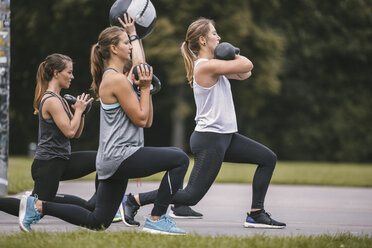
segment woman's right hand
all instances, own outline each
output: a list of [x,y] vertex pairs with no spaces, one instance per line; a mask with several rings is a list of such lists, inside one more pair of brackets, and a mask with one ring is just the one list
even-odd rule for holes
[[128,13],[124,13],[124,22],[120,19],[122,18],[118,18],[118,20],[123,27],[126,31],[129,36],[136,35],[135,21],[135,17],[131,18],[129,14]]
[[151,65],[149,71],[148,67],[142,64],[137,68],[139,80],[136,80],[134,74],[132,74],[132,83],[133,81],[135,85],[137,85],[142,89],[150,88],[150,86],[152,81],[153,73],[153,69]]

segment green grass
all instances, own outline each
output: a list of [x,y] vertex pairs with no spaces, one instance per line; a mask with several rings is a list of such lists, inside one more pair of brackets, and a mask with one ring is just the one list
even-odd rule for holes
[[13,248],[22,247],[34,248],[32,247],[51,247],[55,248],[64,247],[88,247],[92,248],[111,247],[149,247],[153,248],[157,247],[161,248],[174,247],[209,247],[213,248],[222,247],[247,247],[251,248],[262,247],[274,248],[287,247],[293,248],[298,247],[304,248],[311,247],[317,248],[321,247],[334,248],[367,248],[372,246],[372,237],[367,235],[363,236],[354,236],[349,234],[310,236],[282,237],[273,237],[262,235],[257,235],[250,237],[220,236],[215,237],[195,235],[176,236],[153,235],[131,231],[108,232],[95,232],[83,230],[81,231],[57,233],[38,232],[10,234],[0,234],[0,246],[5,248],[9,247]]
[[[280,161],[277,165],[272,180],[272,184],[286,184],[309,185],[347,186],[372,187],[372,164],[340,163],[312,162],[284,162]],[[11,156],[9,159],[9,164],[8,179],[9,183],[8,190],[9,194],[17,193],[29,189],[33,188],[33,181],[31,177],[31,170],[32,158],[25,157]],[[251,183],[255,171],[256,165],[242,164],[224,163],[216,181],[222,183]],[[158,174],[142,179],[144,181],[154,181],[162,179],[163,173]],[[189,169],[185,179],[188,179],[194,161],[191,158]],[[78,180],[94,180],[94,174],[92,174]]]

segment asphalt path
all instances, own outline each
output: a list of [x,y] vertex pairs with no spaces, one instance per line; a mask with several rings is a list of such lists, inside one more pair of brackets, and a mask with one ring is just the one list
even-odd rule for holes
[[[241,236],[251,236],[257,234],[263,234],[271,236],[295,236],[299,235],[314,236],[325,234],[335,235],[345,233],[350,233],[354,235],[372,235],[372,188],[341,187],[305,186],[279,185],[271,185],[266,196],[265,207],[266,211],[271,213],[272,217],[287,224],[287,228],[278,230],[244,228],[243,224],[251,203],[251,184],[219,184],[215,183],[206,195],[193,209],[202,213],[205,217],[195,220],[185,220],[177,219],[177,225],[189,233],[214,236],[218,235]],[[94,183],[90,181],[75,181],[73,182],[62,182],[59,189],[59,193],[73,194],[88,200],[94,191]],[[33,229],[51,232],[73,231],[81,228],[50,216],[45,216],[37,225],[33,225]],[[114,223],[105,231],[117,231],[136,230],[141,231],[144,223],[144,218],[148,216],[152,208],[152,204],[139,209],[136,219],[142,223],[139,228],[127,227],[122,223]],[[17,217],[0,212],[0,233],[11,233],[20,232]],[[134,193],[144,192],[158,188],[159,182],[144,182],[138,186],[136,181],[132,181],[128,184],[127,193]]]

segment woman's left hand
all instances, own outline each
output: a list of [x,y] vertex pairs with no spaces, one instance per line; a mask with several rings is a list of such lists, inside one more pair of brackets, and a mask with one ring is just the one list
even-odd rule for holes
[[90,94],[81,93],[83,94],[78,96],[77,96],[75,104],[74,104],[70,106],[76,111],[78,109],[80,109],[83,113],[89,103],[92,102],[93,102],[94,99],[90,97]]
[[131,18],[129,14],[128,13],[124,13],[124,23],[121,18],[118,18],[118,20],[124,28],[129,36],[136,35],[135,21],[135,17]]

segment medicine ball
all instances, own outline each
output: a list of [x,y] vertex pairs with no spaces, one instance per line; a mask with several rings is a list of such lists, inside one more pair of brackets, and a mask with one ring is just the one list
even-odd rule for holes
[[137,34],[141,39],[145,37],[152,32],[155,25],[156,19],[156,12],[154,7],[150,0],[117,0],[112,6],[110,10],[109,17],[110,22],[111,26],[115,25],[116,26],[123,27],[118,20],[119,16],[124,22],[124,16],[123,18],[124,13],[128,13],[131,17],[135,17],[136,19],[135,23]]

